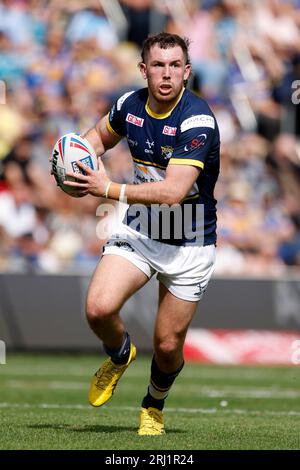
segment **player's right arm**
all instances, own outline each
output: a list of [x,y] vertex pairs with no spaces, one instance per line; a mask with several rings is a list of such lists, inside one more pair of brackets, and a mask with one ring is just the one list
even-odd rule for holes
[[120,141],[122,137],[113,131],[108,129],[109,122],[108,115],[106,115],[98,121],[95,127],[92,128],[82,135],[82,137],[86,138],[93,147],[97,155],[100,156],[104,154],[104,152],[113,147]]
[[97,155],[100,156],[107,150],[115,146],[126,134],[126,128],[125,123],[126,111],[124,108],[124,104],[131,95],[134,95],[135,91],[129,91],[120,97],[113,105],[110,111],[107,115],[100,119],[96,126],[83,135],[95,149]]

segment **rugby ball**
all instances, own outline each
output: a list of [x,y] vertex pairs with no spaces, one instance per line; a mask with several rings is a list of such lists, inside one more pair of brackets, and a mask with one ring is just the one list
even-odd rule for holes
[[85,174],[78,166],[76,162],[80,161],[94,170],[96,170],[98,166],[97,161],[97,157],[95,151],[89,142],[79,134],[75,133],[69,133],[59,138],[54,147],[52,153],[51,164],[52,168],[51,169],[58,186],[66,193],[73,197],[81,197],[77,189],[65,185],[64,180],[76,181],[76,179],[65,174],[69,172],[80,173]]

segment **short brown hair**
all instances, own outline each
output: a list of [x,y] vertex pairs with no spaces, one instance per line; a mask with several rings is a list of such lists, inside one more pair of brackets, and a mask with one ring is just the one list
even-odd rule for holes
[[181,47],[185,56],[186,64],[190,64],[189,49],[190,42],[188,38],[183,38],[176,34],[172,34],[164,32],[154,35],[150,36],[144,41],[141,53],[142,61],[145,63],[150,50],[157,43],[161,49],[166,49],[171,48],[177,45]]

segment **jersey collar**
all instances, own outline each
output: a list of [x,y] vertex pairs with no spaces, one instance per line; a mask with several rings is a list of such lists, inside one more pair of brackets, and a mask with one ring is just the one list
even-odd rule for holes
[[162,119],[166,118],[171,115],[171,114],[181,99],[185,90],[184,86],[174,106],[166,113],[156,113],[151,110],[149,104],[149,96],[148,98],[145,107],[147,114],[156,119]]

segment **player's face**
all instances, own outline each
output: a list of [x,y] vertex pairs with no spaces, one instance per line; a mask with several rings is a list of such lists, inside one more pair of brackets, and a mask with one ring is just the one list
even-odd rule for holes
[[176,101],[182,90],[184,80],[188,79],[191,69],[191,65],[186,65],[183,51],[180,46],[176,46],[165,49],[160,48],[156,43],[150,50],[146,62],[141,64],[141,71],[143,78],[147,79],[149,92],[150,106],[154,104],[165,105],[168,107]]

